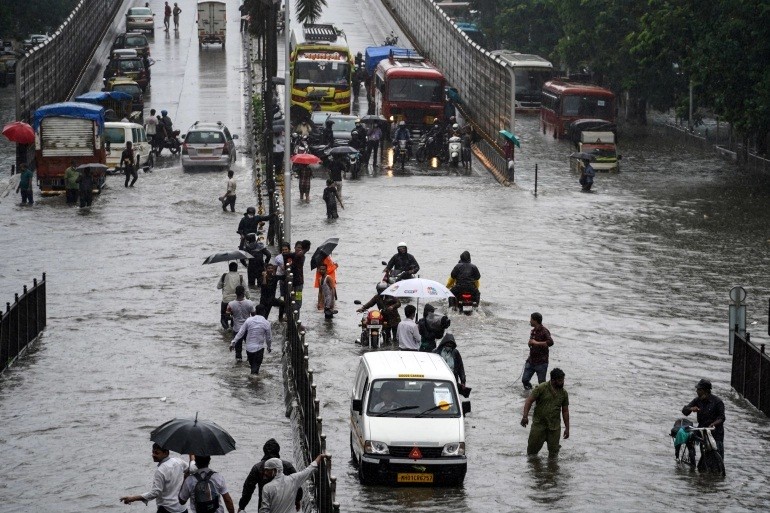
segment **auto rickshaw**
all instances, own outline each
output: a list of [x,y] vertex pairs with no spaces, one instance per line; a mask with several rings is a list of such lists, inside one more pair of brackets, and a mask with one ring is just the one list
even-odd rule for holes
[[93,91],[81,95],[75,98],[75,101],[80,102],[93,104],[102,106],[105,110],[105,121],[119,121],[124,118],[130,120],[141,119],[141,111],[135,112],[133,108],[133,97],[128,93],[117,91],[101,92]]

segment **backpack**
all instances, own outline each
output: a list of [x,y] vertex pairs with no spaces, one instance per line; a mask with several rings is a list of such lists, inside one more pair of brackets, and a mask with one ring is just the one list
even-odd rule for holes
[[197,513],[214,513],[218,510],[220,503],[220,496],[214,483],[210,481],[211,476],[216,472],[211,471],[207,473],[195,473],[193,475],[197,481],[193,491],[193,501],[195,505],[195,509]]

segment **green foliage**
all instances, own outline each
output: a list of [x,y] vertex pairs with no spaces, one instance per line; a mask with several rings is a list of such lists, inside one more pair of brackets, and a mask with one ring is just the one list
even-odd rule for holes
[[327,6],[327,0],[296,0],[296,16],[300,23],[313,23],[322,15],[323,8]]
[[0,36],[22,39],[33,33],[51,33],[55,31],[72,11],[77,4],[79,0],[0,0]]
[[530,0],[526,1],[512,0],[500,0],[496,5],[497,14],[493,19],[493,31],[496,37],[503,47],[520,52],[550,57],[563,33],[560,24],[554,22],[558,19],[554,3],[550,0]]

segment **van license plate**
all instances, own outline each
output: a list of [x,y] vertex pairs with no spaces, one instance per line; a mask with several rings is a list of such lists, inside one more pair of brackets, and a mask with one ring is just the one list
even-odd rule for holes
[[434,479],[433,474],[427,473],[397,473],[397,483],[433,483]]

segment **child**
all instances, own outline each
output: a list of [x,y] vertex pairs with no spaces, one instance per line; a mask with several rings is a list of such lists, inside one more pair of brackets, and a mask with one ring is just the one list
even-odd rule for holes
[[327,219],[334,219],[338,218],[337,207],[337,201],[344,210],[344,206],[338,192],[331,179],[326,180],[327,187],[324,190],[322,197],[326,204],[327,212]]

